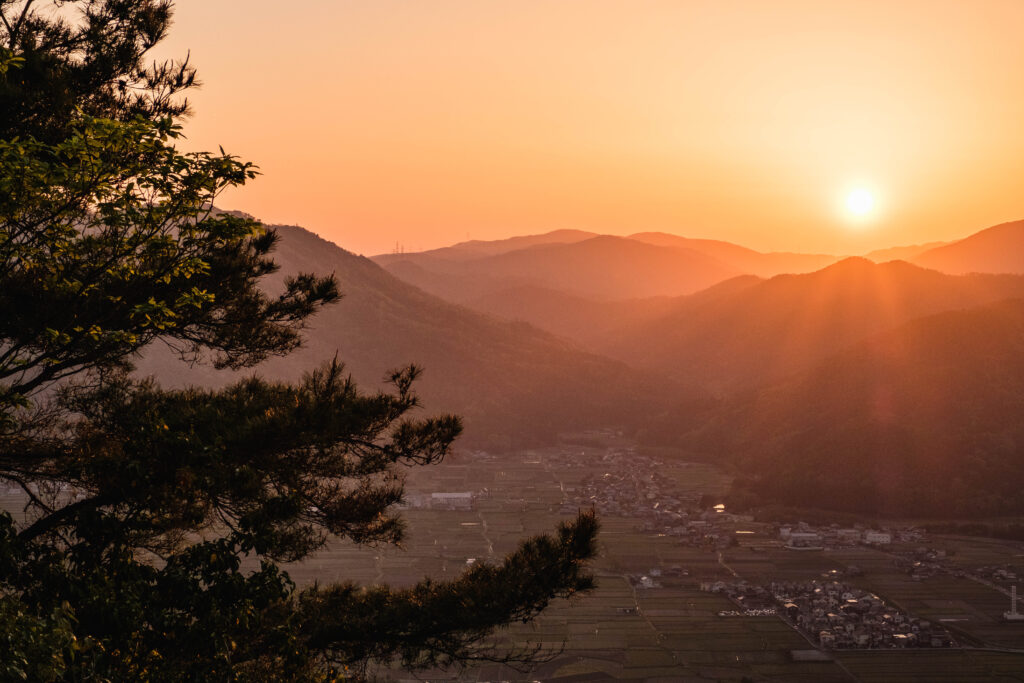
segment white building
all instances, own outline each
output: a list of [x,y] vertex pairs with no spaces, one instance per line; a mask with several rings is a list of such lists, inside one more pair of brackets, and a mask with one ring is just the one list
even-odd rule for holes
[[888,532],[870,530],[864,531],[863,540],[865,544],[875,544],[879,545],[884,544],[891,544],[892,540],[892,534]]
[[846,543],[855,543],[860,540],[861,534],[859,530],[854,528],[841,528],[836,531],[836,535],[839,541]]
[[792,548],[820,548],[822,541],[821,537],[818,533],[812,532],[794,531],[790,533],[789,540],[787,547]]
[[431,494],[431,508],[436,509],[461,510],[472,510],[473,494],[470,492],[436,492]]

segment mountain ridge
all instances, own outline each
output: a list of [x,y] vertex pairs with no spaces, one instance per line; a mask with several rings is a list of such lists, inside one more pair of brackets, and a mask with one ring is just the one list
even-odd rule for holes
[[416,387],[428,412],[455,412],[464,416],[468,427],[463,443],[520,444],[553,437],[558,431],[577,427],[638,422],[657,400],[646,376],[617,361],[584,352],[570,342],[523,323],[507,322],[436,298],[392,276],[374,262],[351,253],[297,226],[273,226],[281,237],[273,257],[282,269],[266,280],[269,291],[281,287],[285,277],[300,272],[335,273],[344,296],[341,301],[318,312],[305,332],[303,346],[288,356],[272,359],[245,373],[218,372],[206,365],[189,368],[166,350],[152,349],[138,363],[140,374],[153,374],[168,386],[200,385],[219,386],[254,373],[271,380],[297,381],[301,375],[337,355],[361,386],[374,391],[389,370],[414,363],[426,369]]
[[962,274],[974,272],[1003,273],[1024,273],[1024,219],[999,224],[974,233],[960,240],[931,249],[914,257],[914,262],[920,265],[953,274]]
[[677,309],[661,318],[639,326],[601,351],[620,360],[634,359],[635,366],[665,373],[679,380],[688,377],[716,391],[734,391],[781,378],[870,335],[918,317],[952,309],[974,306],[1013,296],[1024,296],[1024,275],[949,275],[897,260],[879,265],[862,257],[850,257],[814,273],[776,276],[716,299],[711,306],[698,299],[681,299]]

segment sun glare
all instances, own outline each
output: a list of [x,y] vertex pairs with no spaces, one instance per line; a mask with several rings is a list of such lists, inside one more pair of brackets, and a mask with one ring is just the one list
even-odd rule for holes
[[846,195],[845,202],[846,211],[852,216],[858,218],[868,217],[875,209],[876,203],[874,195],[868,190],[863,188],[854,188]]

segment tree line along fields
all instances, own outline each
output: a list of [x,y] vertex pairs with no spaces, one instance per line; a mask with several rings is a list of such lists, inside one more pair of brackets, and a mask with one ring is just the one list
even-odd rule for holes
[[[973,650],[914,652],[832,652],[836,661],[796,662],[789,653],[812,646],[778,617],[719,617],[717,613],[736,608],[727,598],[700,591],[701,581],[733,579],[730,569],[748,581],[811,579],[854,563],[866,573],[855,582],[918,616],[938,621],[944,618],[969,619],[948,624],[994,646],[1024,649],[1024,629],[998,619],[1009,603],[1004,595],[972,581],[943,576],[916,582],[894,565],[890,553],[860,546],[828,553],[801,553],[782,549],[771,524],[739,523],[736,528],[756,532],[737,536],[737,546],[723,550],[721,564],[717,552],[682,546],[677,538],[642,531],[642,520],[629,516],[602,515],[596,591],[567,605],[552,606],[531,626],[516,625],[498,635],[505,645],[535,643],[565,650],[552,661],[527,674],[492,666],[424,673],[428,680],[552,680],[571,675],[610,675],[614,680],[679,679],[706,680],[849,681],[843,668],[854,670],[861,681],[901,681],[912,675],[926,677],[919,680],[966,681],[987,677],[1009,681],[1024,665],[1024,655]],[[476,498],[473,510],[408,509],[404,513],[411,529],[405,547],[368,554],[334,546],[288,570],[297,581],[330,580],[335,576],[352,576],[366,583],[387,582],[399,585],[417,580],[427,571],[440,578],[461,570],[468,558],[493,559],[512,548],[516,538],[550,526],[562,517],[563,486],[569,487],[601,472],[602,448],[589,445],[563,447],[582,456],[570,468],[546,451],[517,452],[491,458],[459,453],[438,467],[411,474],[408,491],[427,495],[435,491],[490,491]],[[1012,543],[938,536],[928,543],[955,551],[950,560],[972,566],[1005,561],[1022,552]],[[723,475],[710,468],[668,462],[663,472],[698,499],[705,490],[721,490]],[[638,588],[629,579],[661,569],[655,588]],[[388,680],[405,680],[401,671],[387,671]],[[685,568],[686,575],[669,576],[673,567]]]
[[[735,528],[757,532],[737,536],[737,546],[718,552],[682,546],[677,538],[642,531],[642,520],[629,516],[603,515],[596,569],[599,585],[593,593],[567,605],[553,605],[532,625],[517,625],[498,633],[499,642],[506,646],[536,643],[565,650],[556,659],[527,674],[494,665],[419,674],[429,680],[551,680],[575,674],[639,680],[684,676],[683,680],[848,681],[844,667],[862,681],[901,681],[912,675],[938,681],[1011,680],[1024,668],[1024,655],[973,650],[913,652],[836,652],[836,661],[794,662],[789,652],[812,647],[778,617],[718,617],[719,612],[736,608],[727,598],[700,591],[702,580],[732,580],[731,570],[750,582],[813,579],[833,569],[855,564],[866,572],[856,583],[924,619],[956,618],[950,625],[982,641],[1006,648],[1024,648],[1024,628],[998,620],[1009,603],[1003,594],[975,582],[942,575],[917,583],[894,565],[890,553],[860,546],[827,553],[801,553],[782,549],[771,524],[739,523]],[[448,579],[464,569],[468,558],[497,560],[515,547],[517,540],[572,515],[561,511],[566,488],[577,486],[586,478],[603,474],[601,459],[606,449],[588,442],[547,451],[518,452],[490,458],[458,452],[440,466],[409,471],[408,491],[414,495],[442,491],[490,492],[476,498],[473,510],[406,509],[409,531],[404,548],[383,547],[369,550],[339,542],[286,569],[299,585],[345,579],[367,584],[411,585],[425,575]],[[950,561],[966,567],[1007,562],[1022,554],[1018,543],[961,537],[933,537],[928,544],[952,550]],[[722,491],[726,477],[712,468],[666,461],[663,472],[694,502],[706,492]],[[628,579],[658,568],[664,572],[653,589],[638,588]],[[18,511],[23,503],[18,494],[7,493],[0,501],[5,509]],[[398,670],[380,671],[385,680],[403,681],[410,675]],[[571,461],[551,456],[557,451],[575,454]],[[673,567],[684,568],[686,576],[669,576]]]

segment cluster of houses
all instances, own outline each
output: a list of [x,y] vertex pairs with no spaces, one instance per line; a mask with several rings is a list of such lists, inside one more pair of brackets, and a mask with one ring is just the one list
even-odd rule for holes
[[916,581],[922,581],[941,574],[947,574],[959,578],[966,578],[995,587],[1001,585],[1017,583],[1020,569],[1013,564],[987,565],[971,569],[960,568],[950,563],[947,551],[940,549],[922,547],[898,552],[898,557],[893,560],[893,564]]
[[686,518],[685,507],[694,501],[685,500],[676,493],[677,485],[659,472],[661,462],[651,457],[640,454],[631,448],[611,448],[602,457],[591,460],[591,467],[601,468],[603,472],[586,477],[575,491],[568,492],[563,507],[570,511],[583,507],[594,507],[599,514],[642,518],[653,524],[669,524]]
[[1008,564],[1000,565],[987,565],[971,570],[971,575],[980,578],[995,582],[1004,583],[1015,583],[1018,579],[1019,571],[1016,566]]
[[853,587],[845,582],[774,582],[770,588],[784,616],[825,648],[894,648],[917,647],[952,647],[954,643],[948,631],[942,626],[906,614],[886,604],[876,595]]
[[733,528],[738,519],[736,515],[715,511],[694,513],[691,519],[684,519],[680,523],[666,529],[665,533],[679,538],[681,544],[690,547],[703,548],[711,550],[721,550],[737,544],[736,534]]
[[773,594],[765,587],[742,580],[728,582],[721,580],[717,581],[702,581],[700,587],[702,591],[724,595],[734,602],[742,611],[767,609],[775,607],[775,600]]
[[893,560],[893,564],[915,581],[923,581],[939,574],[951,574],[960,578],[965,577],[965,572],[958,570],[953,570],[947,563],[947,555],[945,550],[922,547],[918,547],[913,550],[899,552],[898,557]]
[[785,543],[785,547],[794,550],[820,550],[854,546],[860,544],[879,546],[886,546],[895,542],[904,543],[920,541],[923,537],[923,531],[915,527],[897,528],[873,529],[858,525],[844,529],[835,524],[828,526],[812,526],[802,521],[795,525],[779,525],[779,538]]
[[704,586],[708,590],[726,595],[745,612],[775,607],[779,614],[824,649],[935,648],[951,647],[955,644],[948,631],[940,625],[908,615],[889,605],[876,595],[839,581],[812,581],[774,582],[767,586],[760,586],[741,581],[732,583],[718,582]]

